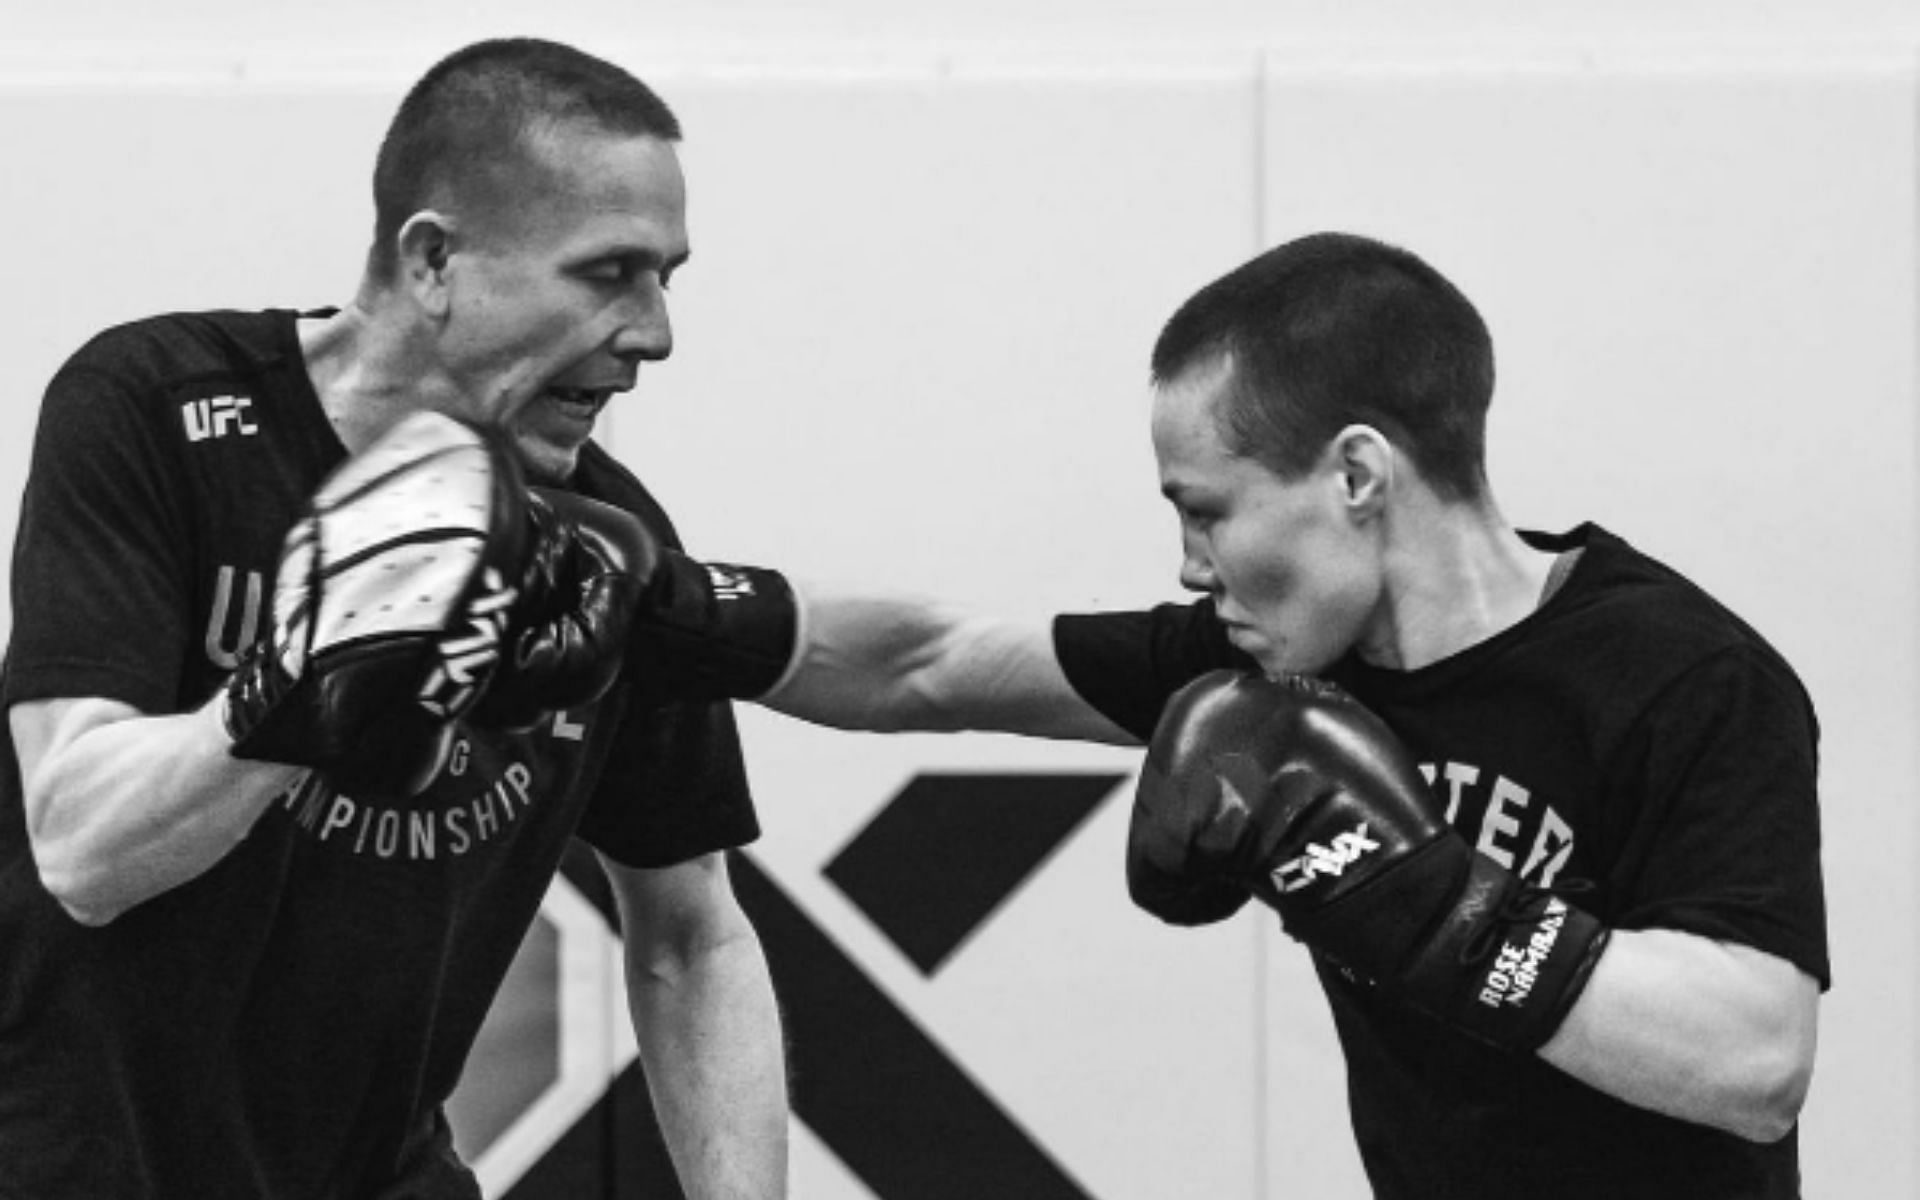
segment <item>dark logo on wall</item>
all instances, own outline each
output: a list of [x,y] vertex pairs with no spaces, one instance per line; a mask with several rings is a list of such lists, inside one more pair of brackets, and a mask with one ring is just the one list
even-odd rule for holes
[[[1040,1200],[1089,1200],[1089,1194],[939,1041],[896,1003],[748,852],[732,856],[734,886],[765,947],[786,1022],[794,1113],[879,1200],[975,1200],[988,1195]],[[1126,777],[1118,772],[1029,774],[933,773],[918,775],[833,857],[822,873],[930,980],[1017,899],[1020,890]],[[511,1185],[508,1200],[606,1193],[668,1198],[682,1196],[660,1141],[633,1135],[651,1125],[644,1079],[636,1062],[622,1073]],[[589,857],[568,863],[566,877],[613,921],[604,880]],[[516,971],[558,987],[558,971],[540,954],[538,929]],[[509,1121],[497,1111],[466,1117],[469,1126],[491,1121],[491,1129],[466,1137],[462,1150],[475,1156]],[[532,1062],[521,1075],[552,1078]]]

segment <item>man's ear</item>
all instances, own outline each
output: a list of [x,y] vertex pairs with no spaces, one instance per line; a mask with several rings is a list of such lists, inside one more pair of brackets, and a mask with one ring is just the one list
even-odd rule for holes
[[432,210],[423,210],[410,217],[396,235],[399,266],[399,283],[430,315],[443,317],[450,306],[447,266],[452,254],[457,230],[453,219]]
[[1373,426],[1356,423],[1342,429],[1331,442],[1329,450],[1341,489],[1341,501],[1356,517],[1369,518],[1377,514],[1385,507],[1399,465],[1398,454],[1392,443]]

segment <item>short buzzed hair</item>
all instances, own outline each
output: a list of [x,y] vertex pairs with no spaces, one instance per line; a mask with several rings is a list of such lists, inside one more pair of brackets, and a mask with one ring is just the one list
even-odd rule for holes
[[1340,430],[1351,424],[1371,424],[1407,453],[1434,493],[1450,500],[1474,500],[1486,493],[1484,429],[1495,382],[1491,336],[1476,309],[1452,283],[1415,255],[1393,246],[1351,234],[1318,232],[1269,250],[1196,292],[1166,324],[1152,352],[1152,380],[1163,387],[1195,368],[1230,361],[1233,374],[1216,416],[1229,451],[1259,461],[1282,478],[1297,479],[1309,470]]
[[443,196],[464,194],[492,173],[525,157],[530,137],[565,122],[578,121],[616,135],[649,136],[676,143],[681,137],[680,123],[664,101],[648,86],[622,68],[566,45],[530,37],[480,41],[452,53],[431,67],[408,92],[388,128],[377,156],[373,180],[376,224],[368,271],[377,279],[391,279],[397,263],[396,237],[408,218]]

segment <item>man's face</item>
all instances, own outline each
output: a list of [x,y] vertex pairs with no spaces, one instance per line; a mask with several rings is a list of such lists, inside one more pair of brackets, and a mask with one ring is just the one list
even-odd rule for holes
[[508,425],[533,478],[554,483],[570,476],[601,409],[612,395],[633,388],[641,362],[666,358],[673,344],[665,291],[669,278],[688,253],[683,176],[672,144],[655,138],[613,135],[580,126],[562,126],[538,140],[534,168],[518,170],[479,222],[469,222],[450,262],[460,263],[457,275],[450,269],[451,305],[441,341],[446,360],[477,408],[472,417]]
[[1182,584],[1211,595],[1235,645],[1253,657],[1268,674],[1323,671],[1360,638],[1378,610],[1382,595],[1378,553],[1373,540],[1343,500],[1347,493],[1346,474],[1332,449],[1303,478],[1286,481],[1260,462],[1229,452],[1215,418],[1216,407],[1231,381],[1230,365],[1223,363],[1191,370],[1159,391],[1154,398],[1152,432],[1162,490],[1179,514],[1183,545]]

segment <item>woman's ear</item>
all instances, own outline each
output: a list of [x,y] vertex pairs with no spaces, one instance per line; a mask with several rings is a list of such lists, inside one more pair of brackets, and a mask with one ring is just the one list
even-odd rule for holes
[[1341,488],[1341,501],[1358,516],[1370,517],[1383,508],[1391,491],[1399,464],[1397,451],[1391,442],[1373,426],[1356,424],[1342,429],[1333,440],[1329,449]]

